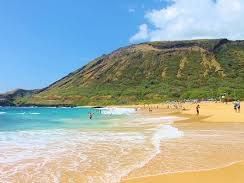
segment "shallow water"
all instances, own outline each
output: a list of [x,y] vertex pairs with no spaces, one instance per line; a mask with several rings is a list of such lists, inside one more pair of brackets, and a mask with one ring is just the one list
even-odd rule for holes
[[171,173],[186,172],[191,172],[207,170],[225,167],[230,165],[244,160],[244,123],[206,123],[208,122],[200,123],[193,122],[191,123],[180,122],[174,125],[180,130],[184,132],[184,136],[180,138],[174,139],[170,139],[167,141],[161,141],[160,148],[160,153],[155,156],[147,165],[140,169],[137,169],[133,171],[126,177],[127,179],[152,175],[158,175]]
[[[36,183],[57,182],[70,182],[113,183],[120,182],[122,179],[176,172],[193,171],[222,167],[227,165],[244,159],[244,125],[236,123],[214,124],[216,123],[193,123],[181,121],[182,118],[171,116],[154,117],[138,115],[134,109],[105,108],[98,110],[87,108],[0,108],[0,182],[9,183],[16,182],[27,183],[32,182]],[[94,113],[92,120],[89,120],[88,112]]]
[[[130,172],[143,166],[160,152],[160,143],[161,139],[180,138],[184,134],[170,124],[177,118],[172,117],[152,118],[145,118],[134,113],[134,109],[126,109],[106,108],[99,110],[83,108],[1,108],[0,115],[0,180],[3,182],[119,182],[123,176],[127,176]],[[88,112],[94,113],[93,121],[88,119]]]

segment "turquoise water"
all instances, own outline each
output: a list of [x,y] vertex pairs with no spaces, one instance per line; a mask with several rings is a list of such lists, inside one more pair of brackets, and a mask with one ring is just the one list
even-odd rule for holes
[[[0,108],[0,183],[34,183],[72,182],[83,183],[119,183],[122,178],[129,176],[130,178],[176,172],[204,170],[226,166],[230,164],[244,159],[244,125],[231,123],[222,125],[204,123],[198,124],[186,122],[181,123],[180,120],[185,119],[175,116],[152,116],[136,113],[134,109],[124,108],[104,108],[100,109],[82,108]],[[89,116],[90,112],[94,113],[94,118],[90,121]],[[217,153],[222,153],[223,155],[218,157]],[[214,158],[210,162],[210,157]],[[180,121],[176,124],[173,122]]]
[[[125,108],[104,108],[100,109],[84,108],[26,108],[2,107],[0,110],[0,182],[9,183],[21,182],[25,183],[34,182],[38,183],[67,182],[112,183],[120,182],[121,178],[128,175],[132,171],[143,166],[158,154],[160,153],[160,141],[164,139],[179,138],[185,134],[170,124],[178,118],[174,117],[146,117],[136,113],[135,109]],[[93,113],[93,119],[89,120],[89,113]]]
[[[0,108],[0,131],[18,131],[35,130],[58,129],[74,129],[83,128],[81,129],[88,128],[108,128],[109,126],[108,120],[119,118],[114,116],[103,114],[105,110],[103,109],[81,108],[21,108],[9,107],[7,108]],[[89,112],[93,113],[93,118],[91,121],[89,118]]]

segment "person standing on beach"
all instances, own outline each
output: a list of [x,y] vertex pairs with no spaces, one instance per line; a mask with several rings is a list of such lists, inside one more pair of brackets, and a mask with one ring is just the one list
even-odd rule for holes
[[237,112],[237,104],[238,106],[237,101],[234,101],[233,105],[234,103],[234,111]]
[[240,112],[240,106],[241,108],[240,104],[241,106],[239,99],[237,102],[237,109],[239,114]]
[[199,115],[200,111],[199,112],[200,107],[199,103],[196,108],[197,115]]

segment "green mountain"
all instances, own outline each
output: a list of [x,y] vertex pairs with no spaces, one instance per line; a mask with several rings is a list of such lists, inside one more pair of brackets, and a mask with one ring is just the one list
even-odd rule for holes
[[33,95],[41,92],[41,90],[29,90],[17,89],[9,92],[3,93],[5,94],[0,94],[0,106],[14,106],[16,102],[17,101],[22,99],[23,98],[31,97]]
[[244,41],[230,41],[226,39],[220,39],[216,40],[200,40],[184,41],[162,42],[152,42],[133,45],[116,50],[110,54],[99,57],[88,64],[47,87],[40,92],[31,96],[21,97],[14,101],[16,104],[41,105],[100,105],[121,104],[144,103],[159,102],[167,100],[182,99],[205,98],[217,98],[225,93],[230,97],[235,98],[244,99]]

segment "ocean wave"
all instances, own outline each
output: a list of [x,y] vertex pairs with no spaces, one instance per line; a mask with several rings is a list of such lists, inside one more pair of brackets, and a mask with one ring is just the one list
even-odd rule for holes
[[170,125],[164,125],[160,127],[154,134],[152,139],[152,143],[153,143],[156,149],[157,153],[161,152],[160,151],[160,145],[161,141],[169,139],[179,138],[183,136],[184,136],[184,132],[179,130],[179,129]]
[[[62,164],[66,170],[71,170],[82,174],[84,167],[92,167],[97,165],[97,160],[103,164],[105,173],[98,176],[91,176],[88,178],[94,182],[119,182],[121,178],[127,175],[132,171],[145,165],[159,153],[160,142],[164,139],[175,138],[179,137],[183,134],[173,127],[166,125],[157,129],[153,132],[153,136],[139,132],[112,132],[108,131],[98,132],[82,132],[78,130],[37,130],[29,131],[7,132],[0,132],[0,145],[1,149],[0,154],[0,164],[5,165],[1,169],[0,177],[3,180],[9,180],[16,173],[23,172],[34,167],[33,170],[32,175],[42,175],[40,178],[47,181],[53,181],[52,176],[59,180],[59,178],[55,174],[48,166],[56,163]],[[37,180],[37,177],[30,177],[30,183],[33,179]],[[68,163],[64,161],[71,158],[73,160]],[[44,160],[43,163],[39,163],[40,158]],[[28,162],[31,159],[33,163]],[[25,181],[29,180],[27,176]],[[151,138],[152,144],[149,143]],[[43,170],[44,166],[47,171]],[[16,172],[12,171],[17,170]]]
[[27,114],[25,112],[21,112],[19,113],[15,113],[21,115]]
[[0,115],[6,114],[6,112],[0,112]]
[[35,115],[40,115],[40,113],[36,112],[32,112],[28,114]]
[[102,114],[107,115],[121,115],[125,114],[127,115],[132,114],[136,112],[136,109],[132,108],[116,108],[112,107],[110,108],[102,108],[100,109]]

